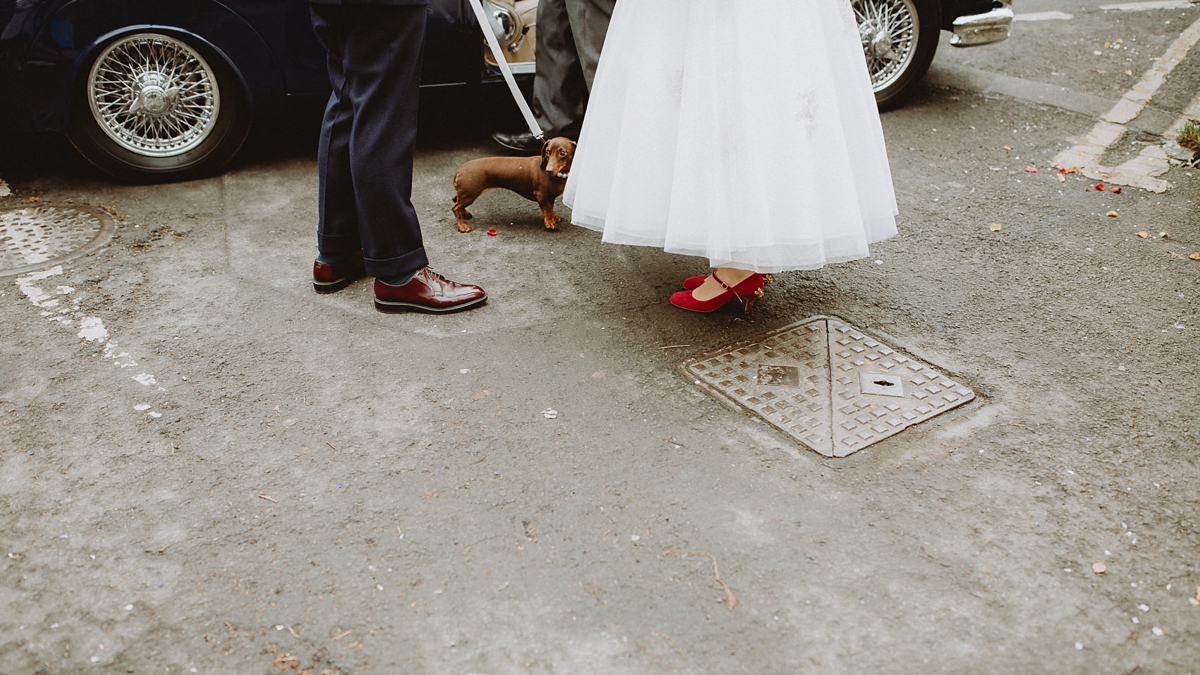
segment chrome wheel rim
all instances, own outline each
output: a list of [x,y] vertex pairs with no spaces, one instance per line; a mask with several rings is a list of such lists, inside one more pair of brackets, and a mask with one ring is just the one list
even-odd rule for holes
[[905,71],[914,58],[918,36],[917,9],[911,0],[853,0],[852,5],[859,28],[860,35],[874,91],[878,92],[893,84]]
[[213,131],[220,108],[220,98],[215,76],[210,66],[199,53],[181,41],[159,34],[136,34],[119,40],[108,47],[92,65],[87,84],[88,100],[94,119],[107,136],[126,150],[148,157],[172,157],[186,153],[203,143]]

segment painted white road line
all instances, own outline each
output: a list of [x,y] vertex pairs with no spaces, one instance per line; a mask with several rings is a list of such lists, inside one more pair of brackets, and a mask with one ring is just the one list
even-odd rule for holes
[[1200,120],[1200,93],[1196,97],[1183,112],[1181,116],[1167,133],[1172,137],[1176,136],[1183,128],[1188,121]]
[[1198,94],[1175,122],[1164,134],[1167,141],[1164,148],[1168,155],[1175,159],[1186,162],[1190,161],[1194,158],[1195,153],[1180,146],[1177,139],[1186,124],[1190,121],[1200,120],[1200,94]]
[[[101,318],[85,315],[81,308],[81,297],[74,297],[70,307],[62,307],[62,302],[74,293],[76,289],[63,285],[57,286],[53,292],[45,290],[36,283],[63,274],[61,265],[49,269],[33,272],[17,277],[16,282],[18,287],[34,306],[42,309],[41,316],[73,329],[78,325],[78,338],[89,343],[94,342],[104,345],[102,357],[121,369],[136,366],[137,362],[126,352],[122,351],[110,335]],[[131,378],[144,386],[158,385],[154,375],[149,373],[141,373]],[[165,392],[166,388],[158,387],[159,391]]]
[[1170,167],[1168,155],[1161,144],[1147,146],[1137,157],[1117,167],[1105,167],[1100,164],[1106,150],[1124,134],[1128,123],[1138,116],[1172,71],[1200,40],[1200,19],[1187,28],[1143,76],[1100,120],[1086,137],[1069,139],[1077,145],[1056,155],[1054,164],[1064,168],[1075,167],[1084,175],[1094,179],[1103,179],[1110,183],[1136,187],[1159,193],[1171,188],[1170,183],[1158,177],[1167,172]]
[[1075,17],[1071,14],[1059,11],[1047,11],[1045,12],[1019,14],[1015,15],[1014,21],[1021,22],[1049,21],[1052,20],[1070,20]]
[[1166,9],[1186,9],[1195,6],[1191,0],[1150,0],[1148,1],[1103,5],[1098,9],[1109,11],[1142,11]]

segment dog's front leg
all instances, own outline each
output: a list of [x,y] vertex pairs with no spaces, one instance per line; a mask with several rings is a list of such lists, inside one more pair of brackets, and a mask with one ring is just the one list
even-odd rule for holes
[[452,209],[456,219],[457,228],[459,232],[469,232],[472,230],[465,221],[472,218],[472,215],[466,210],[470,203],[465,203],[466,199],[460,199],[460,196],[456,195]]
[[543,197],[538,201],[542,211],[544,225],[546,229],[551,230],[557,229],[557,225],[561,222],[562,218],[555,213],[554,207],[555,203],[553,198],[547,199]]

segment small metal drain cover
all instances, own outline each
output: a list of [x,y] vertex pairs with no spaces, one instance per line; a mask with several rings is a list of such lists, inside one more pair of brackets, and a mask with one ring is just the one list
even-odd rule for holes
[[102,211],[86,207],[41,205],[0,210],[0,276],[16,275],[61,264],[95,251],[110,240],[116,230],[114,220]]
[[687,359],[679,365],[680,372],[714,396],[736,408],[747,409],[820,454],[831,457],[843,457],[976,398],[973,391],[936,370],[933,366],[907,355],[832,317],[816,316],[757,337]]

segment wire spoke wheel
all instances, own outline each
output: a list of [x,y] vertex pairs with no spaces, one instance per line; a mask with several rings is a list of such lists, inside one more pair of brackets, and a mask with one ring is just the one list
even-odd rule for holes
[[108,46],[93,63],[86,85],[86,96],[94,121],[111,140],[124,149],[141,156],[159,158],[176,157],[197,148],[212,134],[220,114],[221,98],[216,76],[208,62],[190,46],[169,36],[158,34],[136,34],[121,39]]
[[913,0],[853,0],[852,5],[859,27],[860,35],[874,91],[878,92],[895,83],[906,71],[914,59],[919,35],[918,12]]

